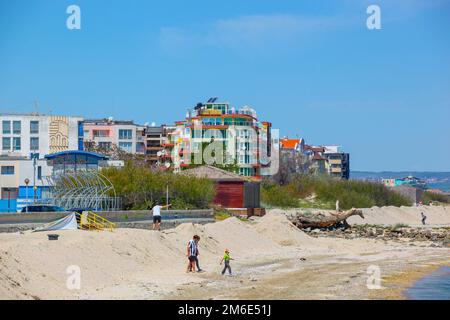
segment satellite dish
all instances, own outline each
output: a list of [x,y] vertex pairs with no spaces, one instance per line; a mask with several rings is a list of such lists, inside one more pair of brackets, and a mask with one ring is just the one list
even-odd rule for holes
[[111,122],[112,122],[114,118],[111,116],[109,118],[108,116],[108,121]]
[[158,157],[161,157],[162,156],[162,152],[160,151],[158,151],[157,154]]
[[170,162],[166,162],[165,165],[166,168],[169,168],[171,166]]

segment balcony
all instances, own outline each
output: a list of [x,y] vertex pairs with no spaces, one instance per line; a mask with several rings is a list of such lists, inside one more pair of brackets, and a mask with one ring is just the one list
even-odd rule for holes
[[329,162],[331,165],[341,165],[342,161],[341,159],[330,159]]

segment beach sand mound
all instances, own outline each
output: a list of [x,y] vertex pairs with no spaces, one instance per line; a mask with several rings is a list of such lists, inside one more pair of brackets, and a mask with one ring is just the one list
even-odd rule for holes
[[[126,298],[132,298],[143,291],[148,294],[147,286],[173,286],[191,281],[198,281],[202,279],[185,273],[187,264],[186,249],[188,242],[195,233],[201,237],[199,246],[201,266],[206,270],[220,272],[219,262],[226,247],[231,250],[231,255],[242,263],[263,261],[274,256],[284,256],[287,252],[285,248],[265,234],[259,232],[247,223],[235,218],[230,218],[223,221],[205,225],[183,224],[175,228],[160,232],[148,230],[130,229],[117,229],[111,232],[68,231],[52,231],[60,235],[58,241],[48,241],[48,232],[0,234],[0,299],[21,299],[26,298],[51,299],[93,298],[101,296],[102,291],[107,299],[115,292],[114,288],[118,286],[127,293],[122,295]],[[81,271],[82,290],[68,290],[67,284],[69,266],[74,266]],[[134,287],[142,282],[146,286]]]
[[314,244],[315,239],[307,235],[307,234],[300,230],[289,221],[284,213],[278,212],[270,212],[259,220],[254,226],[254,228],[257,232],[261,234],[282,246],[305,246]]
[[387,225],[404,224],[415,227],[422,226],[421,219],[421,211],[427,216],[427,225],[433,225],[437,226],[450,224],[450,207],[438,206],[400,207],[387,206],[385,207],[375,207],[363,209],[365,220],[357,216],[350,217],[347,221],[351,224],[370,224]]

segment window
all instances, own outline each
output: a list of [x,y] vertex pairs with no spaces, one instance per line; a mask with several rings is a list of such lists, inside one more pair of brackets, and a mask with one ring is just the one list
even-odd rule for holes
[[1,174],[4,175],[14,175],[14,166],[2,166],[1,169]]
[[13,121],[13,134],[21,134],[21,121]]
[[3,134],[11,134],[11,122],[9,121],[2,121],[2,130]]
[[39,132],[39,121],[30,121],[30,134],[38,134]]
[[31,137],[30,140],[30,150],[39,150],[39,138],[37,137]]
[[21,138],[19,137],[14,137],[13,140],[13,151],[16,151],[21,150]]
[[94,138],[97,137],[109,137],[110,133],[109,135],[109,130],[93,130],[93,134]]
[[119,148],[124,151],[130,153],[132,152],[132,143],[130,142],[119,142]]
[[9,151],[11,150],[11,138],[7,137],[3,137],[2,142],[2,150]]
[[131,140],[132,138],[132,130],[130,129],[119,129],[119,139],[126,140]]
[[42,167],[40,166],[38,166],[37,171],[37,178],[38,180],[42,180]]

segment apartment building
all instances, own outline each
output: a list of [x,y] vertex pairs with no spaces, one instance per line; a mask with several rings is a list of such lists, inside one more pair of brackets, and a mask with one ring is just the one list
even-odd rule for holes
[[206,158],[210,153],[204,147],[212,142],[221,146],[222,154],[220,158],[214,158],[215,164],[232,164],[238,166],[239,175],[259,177],[265,171],[261,168],[270,166],[270,162],[260,160],[271,155],[271,123],[258,121],[255,110],[247,106],[243,107],[238,110],[233,109],[228,102],[217,102],[217,98],[211,98],[205,103],[198,103],[193,110],[189,110],[186,115],[186,119],[175,123],[175,130],[169,133],[170,140],[163,151],[163,155],[166,159],[165,166],[177,171],[193,162],[195,163],[210,164]]
[[146,154],[151,162],[155,164],[161,162],[162,156],[163,151],[169,143],[169,134],[175,130],[175,126],[160,125],[162,126],[147,126],[145,130],[146,150]]
[[327,160],[327,170],[329,175],[335,177],[345,179],[349,179],[350,175],[350,157],[349,153],[340,152],[340,146],[325,146],[325,151],[324,149],[323,155]]
[[280,150],[280,160],[282,163],[282,169],[290,173],[301,173],[324,174],[339,178],[349,179],[350,173],[350,154],[339,151],[339,146],[313,146],[306,144],[304,139],[290,139],[286,137],[280,140],[281,149]]
[[33,153],[37,158],[42,158],[47,154],[71,150],[83,150],[83,117],[63,116],[46,115],[35,113],[28,114],[0,114],[0,155],[4,156],[30,158]]
[[138,125],[131,121],[114,120],[113,118],[108,118],[106,119],[95,119],[85,120],[83,124],[83,131],[84,143],[89,146],[95,145],[106,151],[111,150],[115,146],[128,153],[137,154],[146,154],[145,126]]

